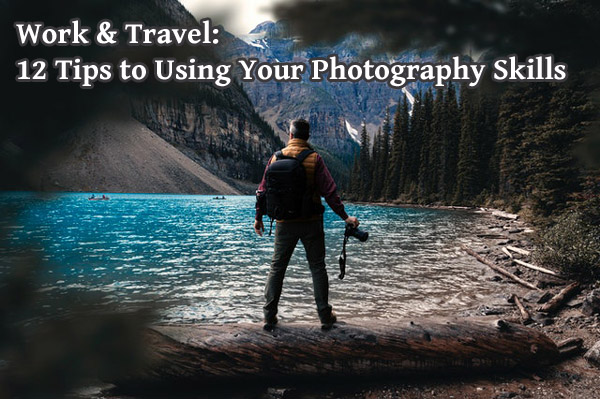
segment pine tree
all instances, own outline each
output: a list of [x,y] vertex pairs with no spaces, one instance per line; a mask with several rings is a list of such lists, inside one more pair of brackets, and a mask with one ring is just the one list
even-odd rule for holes
[[443,166],[441,170],[439,186],[440,190],[443,194],[442,198],[448,203],[452,201],[456,190],[456,179],[458,159],[458,147],[460,136],[461,123],[458,103],[454,84],[450,83],[447,89],[444,104],[445,108],[443,128],[443,141],[441,158]]
[[410,120],[409,134],[407,139],[406,158],[406,171],[403,185],[402,192],[412,200],[416,200],[417,196],[417,189],[422,139],[424,124],[424,109],[421,98],[421,93],[416,94]]
[[547,103],[544,99],[544,92],[548,87],[540,82],[530,84],[511,84],[502,97],[499,108],[498,121],[498,138],[497,142],[498,150],[498,174],[499,194],[504,200],[507,205],[518,205],[522,203],[527,195],[526,183],[528,172],[524,163],[529,155],[525,138],[528,132],[534,131],[536,127],[544,123]]
[[524,137],[525,143],[530,150],[529,157],[525,159],[524,163],[528,172],[527,179],[527,187],[533,212],[544,217],[561,210],[567,205],[570,195],[580,189],[581,177],[573,149],[575,144],[582,136],[582,122],[585,116],[585,96],[581,93],[577,93],[566,85],[552,86],[548,85],[548,90],[543,98],[547,117],[546,121]]
[[426,187],[428,194],[427,202],[436,202],[442,200],[444,197],[441,191],[440,178],[443,172],[444,164],[443,160],[444,152],[443,146],[444,144],[444,136],[446,117],[447,119],[444,98],[444,93],[443,89],[437,89],[435,99],[433,105],[432,117],[430,130],[429,143],[428,176],[428,183]]
[[433,94],[431,88],[429,88],[425,95],[422,108],[421,143],[421,149],[419,158],[418,179],[418,188],[417,201],[423,203],[429,202],[431,179],[430,158],[432,157],[431,138],[432,133],[431,126],[433,106]]
[[376,199],[385,199],[387,191],[387,181],[388,167],[390,156],[390,135],[391,127],[389,107],[387,107],[381,133],[379,153],[378,178],[381,186]]
[[380,171],[380,161],[381,153],[380,155],[381,139],[381,129],[378,129],[378,131],[374,138],[374,141],[372,149],[371,166],[372,164],[371,179],[371,184],[370,191],[368,197],[370,201],[376,201],[380,196],[382,187],[382,183],[379,179]]
[[370,152],[369,154],[370,147],[370,143],[369,136],[366,129],[366,124],[367,123],[363,122],[362,127],[360,148],[359,161],[360,178],[359,179],[360,182],[359,197],[362,200],[367,200],[370,191],[371,175],[371,169]]
[[406,162],[405,157],[406,140],[408,131],[408,126],[409,120],[407,98],[403,94],[403,100],[398,102],[398,106],[395,113],[391,147],[387,175],[385,197],[389,200],[394,200],[398,198],[399,190],[402,185],[401,181],[403,172],[403,166]]
[[478,174],[479,158],[477,136],[477,113],[476,106],[473,102],[473,98],[475,94],[464,85],[461,88],[461,102],[460,106],[461,120],[461,133],[459,146],[456,192],[453,201],[459,204],[469,204],[479,192],[478,182],[479,180]]

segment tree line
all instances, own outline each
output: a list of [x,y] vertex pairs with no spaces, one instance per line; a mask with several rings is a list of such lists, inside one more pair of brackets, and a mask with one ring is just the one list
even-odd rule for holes
[[576,154],[586,133],[585,126],[590,114],[590,106],[585,94],[579,90],[577,84],[529,83],[507,85],[501,89],[495,85],[474,89],[450,84],[444,88],[417,93],[413,105],[409,104],[405,96],[399,101],[392,122],[389,110],[371,145],[366,125],[362,126],[360,149],[355,159],[346,193],[350,199],[364,201],[390,201],[421,204],[475,205],[494,205],[518,211],[524,206],[531,210],[532,215],[545,217],[561,211],[579,199],[598,198],[598,170],[590,170]]

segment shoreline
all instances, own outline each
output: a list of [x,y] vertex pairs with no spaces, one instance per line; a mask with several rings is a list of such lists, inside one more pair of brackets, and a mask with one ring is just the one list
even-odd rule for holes
[[[535,264],[530,255],[536,250],[532,225],[517,215],[490,208],[389,203],[347,202],[352,204],[406,208],[452,210],[475,212],[481,214],[482,222],[477,224],[461,238],[468,238],[473,251],[494,264],[539,287],[542,291],[528,289],[503,276],[471,257],[474,268],[480,267],[485,271],[485,279],[492,284],[500,284],[505,297],[489,295],[478,298],[480,305],[466,310],[455,310],[452,317],[491,316],[517,323],[521,322],[521,314],[516,304],[508,300],[515,294],[534,318],[527,326],[542,332],[556,342],[572,338],[582,338],[584,349],[589,349],[600,337],[600,316],[583,316],[580,310],[584,296],[590,291],[590,284],[583,285],[582,290],[554,314],[538,316],[537,308],[547,301],[542,301],[543,293],[554,296],[571,281],[545,275],[515,263],[514,259]],[[594,387],[600,386],[600,370],[589,365],[582,357],[584,350],[580,350],[558,364],[537,370],[498,374],[424,377],[414,380],[405,377],[401,377],[363,381],[359,384],[350,384],[338,381],[320,388],[295,386],[269,386],[256,396],[241,392],[235,396],[240,398],[253,397],[269,399],[282,398],[310,399],[320,397],[347,399],[366,398],[480,398],[546,398],[560,392],[566,397],[600,398]],[[110,387],[96,386],[84,387],[74,395],[80,398],[124,398]],[[531,253],[523,254],[510,251],[512,258],[506,254],[507,245]],[[212,395],[212,399],[231,397],[229,393]],[[145,398],[142,394],[126,398]],[[177,392],[170,392],[173,397],[178,397]]]

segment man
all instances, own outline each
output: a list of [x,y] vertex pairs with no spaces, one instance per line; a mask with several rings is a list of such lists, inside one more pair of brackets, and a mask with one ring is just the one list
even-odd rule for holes
[[[305,158],[302,164],[306,174],[307,186],[313,190],[312,200],[314,212],[309,217],[290,220],[277,220],[274,247],[274,253],[265,289],[264,322],[265,330],[271,331],[277,323],[277,313],[285,272],[298,240],[302,241],[312,276],[314,295],[318,313],[323,329],[330,329],[336,321],[336,316],[328,302],[329,285],[325,262],[325,248],[323,224],[323,210],[320,199],[322,195],[331,209],[347,223],[358,227],[359,223],[358,219],[347,215],[339,196],[336,191],[336,185],[322,158],[315,151]],[[306,120],[299,119],[293,121],[290,126],[288,145],[281,151],[284,156],[298,157],[304,150],[311,149],[308,143],[310,126]],[[262,218],[264,212],[259,203],[261,197],[265,195],[266,189],[266,175],[270,164],[277,161],[274,155],[268,163],[262,180],[257,191],[257,202],[254,228],[256,233],[262,236],[264,229]]]

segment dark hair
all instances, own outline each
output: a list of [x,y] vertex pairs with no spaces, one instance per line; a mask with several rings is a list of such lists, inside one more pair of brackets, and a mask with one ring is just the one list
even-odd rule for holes
[[309,122],[303,119],[297,119],[293,121],[292,120],[290,128],[290,132],[294,138],[302,139],[307,140],[309,137],[310,126]]

